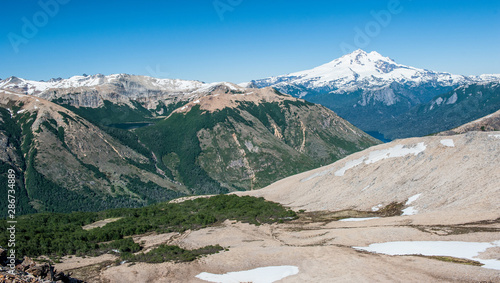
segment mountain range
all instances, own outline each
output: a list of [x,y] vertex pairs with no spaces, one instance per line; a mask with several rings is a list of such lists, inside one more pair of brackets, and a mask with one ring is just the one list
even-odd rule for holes
[[[228,82],[212,83],[174,79],[163,79],[125,74],[81,76],[53,79],[46,82],[12,77],[0,81],[1,101],[0,141],[4,146],[0,155],[2,167],[15,169],[20,177],[18,183],[25,195],[24,212],[48,211],[95,210],[126,206],[139,206],[184,195],[221,193],[262,188],[277,180],[330,163],[381,142],[360,131],[358,127],[381,140],[426,135],[452,129],[497,111],[500,107],[500,75],[463,76],[437,72],[401,65],[378,53],[359,50],[313,69],[236,85]],[[63,208],[57,204],[65,196],[69,204]]]
[[[500,75],[465,76],[427,70],[403,65],[374,51],[369,53],[362,50],[358,50],[313,69],[262,79],[255,80],[241,85],[252,87],[266,87],[271,86],[283,92],[312,102],[321,104],[331,109],[364,131],[390,139],[425,135],[445,130],[465,123],[491,113],[500,108],[498,101],[493,102],[477,96],[474,92],[467,93],[468,97],[474,94],[474,100],[480,100],[479,104],[488,104],[489,108],[485,109],[477,107],[474,114],[466,113],[460,113],[450,120],[447,124],[440,128],[438,118],[433,116],[434,122],[430,121],[408,128],[404,123],[411,123],[411,120],[420,120],[419,116],[414,114],[418,108],[447,93],[453,94],[455,89],[464,88],[490,88],[489,83],[493,83],[495,101],[500,95],[496,87],[500,79]],[[463,100],[448,100],[447,104],[459,103]],[[432,116],[430,112],[426,116]]]
[[[67,274],[92,282],[184,282],[229,281],[254,282],[280,280],[287,282],[371,281],[452,282],[498,282],[500,266],[500,211],[498,178],[500,165],[500,75],[469,77],[440,73],[403,66],[375,52],[356,51],[321,67],[307,71],[238,85],[226,82],[214,83],[155,78],[123,74],[83,76],[39,82],[13,77],[0,81],[0,171],[14,170],[18,227],[16,255],[41,256],[57,261],[58,279]],[[43,276],[50,280],[50,265],[37,266],[26,256],[16,268],[20,277]],[[420,136],[382,143],[350,123],[345,117],[375,134],[389,139],[415,135]],[[0,246],[7,247],[11,235],[0,232]],[[0,247],[0,265],[7,262],[7,251]],[[7,215],[7,203],[0,200],[0,214]],[[9,184],[11,177],[1,173],[0,183]],[[1,229],[9,229],[8,220],[0,220]],[[5,267],[0,267],[0,278],[6,278]],[[0,193],[7,195],[8,186],[2,186]],[[340,116],[330,109],[339,109]]]
[[[126,75],[82,77],[85,82],[66,88],[33,88],[31,82],[14,86],[8,82],[0,92],[0,140],[3,146],[0,150],[0,164],[6,170],[15,169],[21,194],[19,208],[20,214],[47,211],[100,210],[117,207],[136,207],[189,194],[209,194],[261,188],[279,179],[326,164],[380,142],[353,126],[327,108],[285,95],[271,88],[249,89],[228,83],[207,84],[174,80],[156,80],[152,78]],[[55,80],[46,84],[69,86],[69,82]]]

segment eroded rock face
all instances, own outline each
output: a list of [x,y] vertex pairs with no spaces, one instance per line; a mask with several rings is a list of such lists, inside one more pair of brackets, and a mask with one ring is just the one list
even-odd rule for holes
[[[16,171],[16,179],[19,193],[26,196],[18,206],[24,213],[56,209],[62,211],[77,207],[81,210],[98,210],[120,206],[120,197],[130,197],[125,202],[135,202],[135,207],[147,201],[130,189],[133,184],[150,184],[156,194],[146,197],[154,200],[163,198],[166,200],[170,199],[169,193],[177,194],[182,191],[186,188],[155,172],[154,165],[144,168],[149,162],[147,151],[139,152],[122,143],[119,139],[110,135],[98,126],[86,120],[68,109],[43,99],[28,95],[24,95],[7,91],[0,91],[0,162],[7,165]],[[86,207],[75,205],[61,206],[52,200],[56,197],[60,199],[70,199],[82,201],[90,205]],[[97,194],[99,200],[93,203],[90,194]],[[59,193],[47,194],[43,190],[54,190]]]

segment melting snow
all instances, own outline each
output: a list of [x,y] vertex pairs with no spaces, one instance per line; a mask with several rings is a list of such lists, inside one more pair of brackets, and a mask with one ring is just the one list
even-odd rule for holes
[[[370,164],[386,159],[391,158],[402,157],[411,154],[417,155],[425,150],[426,146],[424,142],[420,142],[412,147],[406,147],[403,145],[397,145],[393,147],[386,149],[375,151],[369,153],[368,157],[364,156],[358,159],[347,161],[344,166],[335,172],[335,176],[344,176],[346,171],[364,163],[366,164]],[[315,173],[308,177],[301,180],[301,182],[305,182],[320,176],[323,176],[333,171],[333,167],[328,169],[320,172]]]
[[24,97],[27,95],[20,94],[5,90],[1,90],[8,94],[14,95],[18,97]]
[[375,212],[380,210],[380,207],[381,209],[383,205],[381,204],[378,205],[371,208],[372,211]]
[[363,161],[367,158],[363,156],[361,158],[349,161],[340,169],[335,172],[335,176],[343,176],[347,170],[351,169],[363,163]]
[[204,272],[197,275],[196,278],[210,282],[230,283],[237,282],[269,283],[275,282],[289,276],[296,275],[299,271],[298,267],[294,266],[271,266],[269,267],[263,267],[245,271],[233,272],[229,272],[225,274],[215,274]]
[[333,171],[334,168],[331,168],[317,173],[315,173],[312,175],[306,178],[301,180],[301,182],[309,181],[310,180],[320,176],[323,176]]
[[451,139],[445,139],[440,141],[442,145],[449,147],[454,147],[455,145],[454,146],[454,141]]
[[500,260],[494,259],[482,259],[476,258],[479,254],[490,248],[500,247],[500,241],[490,243],[478,242],[441,241],[401,241],[397,242],[392,242],[372,244],[367,247],[354,247],[355,249],[390,255],[414,255],[418,254],[428,256],[449,256],[457,258],[462,258],[477,261],[483,264],[483,268],[500,270]]
[[446,104],[453,104],[457,102],[458,97],[456,92],[447,100]]
[[350,222],[364,221],[374,219],[378,219],[381,217],[369,217],[367,218],[347,218],[339,220],[339,221]]
[[26,109],[22,109],[18,111],[17,110],[17,114],[20,114],[26,111]]
[[414,207],[409,207],[407,208],[402,210],[403,212],[403,214],[401,215],[405,216],[414,215],[418,213],[418,209],[417,211]]
[[424,142],[421,142],[413,147],[408,147],[406,148],[402,145],[397,145],[391,148],[386,149],[377,151],[374,151],[369,154],[368,160],[365,161],[366,164],[370,164],[386,159],[390,158],[401,157],[411,154],[417,155],[422,152],[426,149]]
[[412,203],[416,200],[421,196],[421,194],[417,194],[413,196],[408,199],[405,205],[408,205]]
[[406,147],[406,148],[402,145],[397,145],[393,147],[387,149],[375,151],[370,152],[368,157],[364,157],[354,160],[347,162],[345,166],[335,172],[335,176],[343,176],[346,171],[363,163],[368,164],[372,164],[385,159],[391,158],[402,157],[411,154],[417,155],[427,149],[423,141],[412,147]]

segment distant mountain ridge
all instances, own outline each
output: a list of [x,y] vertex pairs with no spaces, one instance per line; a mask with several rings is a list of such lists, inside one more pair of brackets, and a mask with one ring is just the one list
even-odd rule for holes
[[[361,89],[374,91],[390,88],[394,83],[410,87],[417,87],[423,85],[427,85],[435,87],[454,87],[465,84],[500,80],[500,74],[496,75],[467,76],[450,74],[445,72],[437,72],[408,66],[397,63],[393,60],[374,51],[368,53],[362,50],[358,50],[313,69],[252,81],[248,84],[260,87],[273,86],[287,93],[285,89],[291,85],[299,88],[302,87],[317,92],[342,93],[354,92]],[[362,106],[375,101],[379,101],[389,106],[395,103],[395,97],[386,92],[385,95],[376,96],[370,101],[369,96],[363,96],[364,100],[358,103]],[[295,96],[303,97],[309,94],[304,92],[300,94],[290,93]],[[421,99],[419,96],[414,99]]]
[[[465,76],[416,68],[399,64],[393,60],[374,51],[369,53],[362,50],[358,50],[320,66],[309,70],[256,80],[241,85],[253,87],[266,87],[271,86],[283,92],[312,102],[321,104],[333,110],[341,116],[363,130],[369,132],[379,132],[392,139],[419,135],[408,131],[399,135],[393,135],[380,126],[382,124],[387,125],[396,120],[396,125],[400,122],[398,118],[414,107],[427,103],[437,96],[444,94],[462,86],[495,82],[500,82],[500,75]],[[458,121],[457,125],[464,123],[464,121]],[[396,127],[389,130],[395,132]]]
[[430,101],[416,106],[411,109],[402,115],[384,122],[380,126],[385,135],[393,138],[398,137],[421,136],[438,133],[452,129],[495,112],[500,109],[500,81],[498,82],[487,82],[463,85],[451,91],[435,97]]

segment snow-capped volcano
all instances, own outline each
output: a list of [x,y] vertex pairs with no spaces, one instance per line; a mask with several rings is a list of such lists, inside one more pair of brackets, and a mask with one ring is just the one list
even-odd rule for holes
[[[344,93],[359,90],[379,90],[388,87],[395,83],[411,87],[415,87],[423,84],[443,87],[456,86],[480,81],[491,80],[500,80],[500,75],[466,76],[458,75],[442,72],[436,72],[403,65],[397,63],[393,60],[374,51],[368,53],[362,50],[358,50],[313,69],[252,81],[251,84],[258,87],[273,86],[285,92],[290,92],[290,86],[302,88],[306,88],[310,90],[323,92]],[[290,94],[302,97],[311,93],[303,90],[299,93],[294,93],[292,89]]]
[[458,87],[479,84],[495,83],[500,81],[500,75],[463,76],[417,68],[400,64],[374,51],[368,53],[362,50],[358,50],[315,68],[283,75],[256,80],[240,85],[259,88],[272,86],[282,92],[314,102],[328,107],[364,131],[383,133],[380,124],[395,125],[399,123],[396,119],[414,107],[425,104],[438,96],[452,91]]

